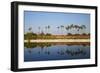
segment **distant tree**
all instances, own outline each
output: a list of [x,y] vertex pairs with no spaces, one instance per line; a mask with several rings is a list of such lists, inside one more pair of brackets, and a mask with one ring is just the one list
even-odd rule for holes
[[77,35],[77,36],[81,34],[77,33],[73,35]]
[[39,25],[38,30],[39,28],[39,35],[41,32],[41,27]]
[[62,34],[61,32],[62,35],[63,33],[64,26],[62,25],[60,26]]
[[51,36],[51,34],[49,33],[45,34],[48,36]]
[[40,35],[43,35],[41,36],[45,35],[43,31],[42,31]]
[[70,33],[66,34],[69,35],[73,35]]
[[30,28],[27,30],[31,31],[32,29],[32,27],[28,27]]
[[82,35],[88,35],[86,33],[82,33]]
[[59,29],[60,27],[58,25],[57,30],[58,28],[58,32],[59,34]]
[[49,29],[50,31],[50,26],[48,24],[47,29],[48,29],[48,33],[50,33]]
[[29,27],[28,30],[28,32],[32,32],[32,27]]
[[86,27],[85,25],[81,25],[79,28],[79,32],[80,31],[83,33],[85,33]]
[[84,29],[86,29],[86,26],[84,25],[80,26]]
[[90,35],[90,33],[87,34]]
[[28,28],[29,32],[25,35],[27,35],[28,42],[30,43],[30,41],[32,38],[32,27],[30,27]]

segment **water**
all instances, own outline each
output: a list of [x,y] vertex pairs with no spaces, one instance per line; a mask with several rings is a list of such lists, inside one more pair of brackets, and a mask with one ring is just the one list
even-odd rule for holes
[[56,60],[66,60],[81,59],[89,59],[90,57],[90,46],[88,45],[84,45],[80,44],[82,45],[76,44],[77,45],[73,44],[75,45],[61,44],[56,44],[48,43],[50,44],[46,43],[42,44],[44,43],[40,44],[42,43],[34,43],[32,44],[25,44],[24,53],[24,61],[26,62],[37,61],[41,61]]

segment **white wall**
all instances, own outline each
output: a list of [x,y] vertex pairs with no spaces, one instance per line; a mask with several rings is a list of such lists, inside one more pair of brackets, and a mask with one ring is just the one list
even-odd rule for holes
[[[10,50],[11,52],[10,48],[11,50],[10,45],[10,27],[11,29],[10,25],[11,27],[10,22],[11,17],[10,12],[10,7],[11,9],[10,4],[10,2],[14,0],[0,0],[0,73],[11,73],[10,68],[10,52],[11,54]],[[99,6],[100,0],[20,0],[23,1],[41,2],[50,3],[58,3],[67,4],[71,4],[86,5],[93,5],[93,6],[97,5],[99,10],[100,8],[100,4]],[[39,72],[44,73],[44,72],[47,73],[45,72],[52,73],[50,72],[55,73],[55,72],[59,73],[58,72],[61,73],[61,72],[66,73],[66,72],[69,73],[81,73],[79,72],[84,73],[90,72],[91,73],[91,72],[96,73],[100,72],[99,68],[100,68],[100,66],[98,67],[84,68],[80,68],[68,69],[52,70],[38,71],[34,71],[37,73],[41,73]],[[98,55],[100,56],[100,49],[99,51],[100,45],[98,48],[99,53]],[[99,30],[97,31],[100,31],[100,27]],[[100,37],[100,33],[99,36],[97,37]],[[97,15],[100,16],[100,14]],[[100,25],[98,26],[99,28],[100,26]],[[100,39],[100,38],[98,39],[99,41]],[[32,73],[32,71],[29,72]],[[99,11],[98,14],[100,11],[100,9]],[[100,23],[99,21],[98,24]],[[100,62],[100,57],[99,59]],[[17,1],[19,0],[15,0]]]

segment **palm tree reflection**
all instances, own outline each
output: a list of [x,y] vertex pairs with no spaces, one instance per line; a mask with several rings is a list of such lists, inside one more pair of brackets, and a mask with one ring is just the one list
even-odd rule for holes
[[61,50],[57,52],[57,54],[62,55],[67,55],[65,54],[73,56],[82,55],[80,54],[85,55],[86,55],[86,51],[85,51],[82,49],[78,49],[77,51],[71,50],[69,50],[68,47],[66,51]]
[[42,49],[53,46],[60,45],[65,45],[69,46],[78,45],[87,46],[91,44],[89,43],[82,43],[78,42],[80,43],[24,43],[24,46],[27,48],[31,48],[32,49],[38,47],[42,48]]
[[[50,55],[52,51],[53,50],[48,50],[51,48],[48,48],[52,46],[52,44],[48,43],[40,44],[35,43],[31,44],[25,44],[26,47],[28,47],[28,51],[31,55],[31,53],[35,53],[36,52],[31,49],[34,49],[36,47],[40,47],[35,49],[37,49],[40,50],[36,53],[40,54],[44,53],[45,54]],[[68,48],[61,48],[54,52],[60,55],[66,55],[75,56],[82,55],[86,55],[86,53],[85,49],[79,48],[70,49],[70,47]],[[85,46],[87,45],[83,45],[83,47]],[[72,46],[72,45],[71,44],[71,46]],[[59,48],[59,47],[58,46],[58,48]]]
[[50,55],[50,51],[45,51],[45,54]]
[[34,53],[32,52],[32,48],[29,48],[28,51],[29,55],[30,54]]
[[64,52],[67,53],[69,55],[73,56],[82,55],[80,54],[85,55],[86,53],[86,51],[82,49],[78,49],[77,51],[72,50],[68,50],[68,49]]

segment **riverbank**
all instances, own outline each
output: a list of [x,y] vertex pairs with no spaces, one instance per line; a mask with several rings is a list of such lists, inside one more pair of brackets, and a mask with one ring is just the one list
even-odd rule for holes
[[79,34],[81,35],[77,34],[72,34],[74,35],[24,35],[24,40],[33,39],[31,40],[35,39],[34,40],[38,39],[36,40],[41,39],[49,39],[47,40],[52,39],[90,39],[90,35],[88,35],[84,34],[86,35]]
[[90,42],[90,39],[37,39],[35,40],[24,40],[25,43],[29,42],[33,43],[37,42],[35,43],[45,43],[45,42],[49,43],[50,41],[50,43],[55,42]]

